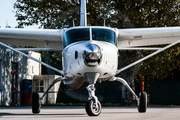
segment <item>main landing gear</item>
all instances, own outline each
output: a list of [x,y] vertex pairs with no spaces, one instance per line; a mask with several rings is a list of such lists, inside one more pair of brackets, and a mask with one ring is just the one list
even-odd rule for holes
[[40,112],[41,104],[39,97],[39,94],[35,92],[33,92],[32,95],[32,112],[35,113],[39,113]]
[[56,79],[52,82],[48,88],[40,98],[39,99],[39,94],[35,92],[32,93],[31,100],[32,104],[31,102],[32,106],[32,113],[36,114],[40,113],[41,103],[41,102],[43,98],[50,89],[54,84],[60,81],[62,81],[62,78],[58,78]]
[[128,84],[124,79],[117,77],[115,77],[111,80],[113,81],[117,81],[123,83],[130,91],[136,98],[138,107],[138,112],[143,113],[145,113],[147,108],[147,93],[144,91],[143,91],[139,93],[139,97],[137,96]]
[[142,113],[146,112],[147,106],[147,93],[143,91],[144,92],[140,92],[139,95],[139,101],[138,110],[141,114]]

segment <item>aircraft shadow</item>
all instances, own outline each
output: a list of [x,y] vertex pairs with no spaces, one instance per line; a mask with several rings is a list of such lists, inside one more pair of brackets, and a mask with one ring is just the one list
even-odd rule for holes
[[75,117],[84,117],[82,116],[87,114],[83,113],[85,114],[60,114],[62,113],[58,114],[34,114],[28,113],[30,114],[24,113],[17,114],[19,113],[15,114],[17,113],[0,113],[0,117],[5,116],[29,116],[27,117],[32,116],[58,116],[58,117],[62,116]]
[[134,114],[139,112],[102,112],[101,114],[130,114],[128,113],[133,114],[134,113]]

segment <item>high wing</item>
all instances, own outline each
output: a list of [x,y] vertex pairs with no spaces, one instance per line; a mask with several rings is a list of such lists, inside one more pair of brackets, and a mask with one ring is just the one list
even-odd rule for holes
[[63,30],[47,29],[28,29],[10,28],[6,28],[4,29],[0,29],[0,41],[6,44],[16,45],[29,46],[40,47],[57,48],[62,49],[62,44]]
[[[123,29],[118,29],[118,40],[117,44],[118,48],[126,47],[141,46],[157,45],[162,44],[169,44],[174,42],[180,39],[180,27],[159,27],[157,28],[143,28]],[[64,31],[63,30],[47,29],[17,29],[8,28],[4,29],[0,29],[0,41],[6,44],[16,45],[29,46],[40,47],[57,48],[62,49],[62,39]]]
[[[117,69],[116,75],[125,70],[147,59],[169,48],[175,45],[180,43],[180,27],[160,27],[156,28],[143,28],[125,29],[118,29],[118,49],[121,50],[158,50],[154,52],[124,67],[118,70]],[[141,47],[137,47],[140,46],[146,46],[155,45],[159,45],[162,44],[170,44],[163,48],[157,48]]]
[[126,47],[141,46],[157,45],[164,44],[169,44],[174,42],[178,40],[180,40],[180,27],[159,27],[155,28],[142,28],[124,29],[118,29],[118,48]]

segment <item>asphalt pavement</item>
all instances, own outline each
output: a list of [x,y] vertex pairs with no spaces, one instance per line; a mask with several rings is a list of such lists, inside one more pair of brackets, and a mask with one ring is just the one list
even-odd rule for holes
[[148,107],[146,113],[138,113],[137,107],[102,107],[102,111],[100,115],[98,116],[89,117],[86,113],[84,107],[66,107],[58,106],[50,107],[46,107],[42,106],[40,114],[32,114],[32,112],[31,107],[0,107],[0,119],[5,120],[93,120],[91,119],[96,120],[96,119],[101,120],[179,120],[180,118],[180,107]]

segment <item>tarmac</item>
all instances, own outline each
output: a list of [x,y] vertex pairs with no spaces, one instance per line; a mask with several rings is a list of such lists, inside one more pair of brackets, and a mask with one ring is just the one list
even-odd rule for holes
[[93,120],[120,120],[179,120],[180,118],[180,107],[148,107],[146,113],[138,113],[137,107],[102,107],[102,111],[100,115],[98,116],[89,117],[86,113],[85,111],[85,107],[66,107],[62,106],[46,107],[42,106],[40,114],[32,114],[32,112],[31,107],[0,107],[0,119],[5,120]]

